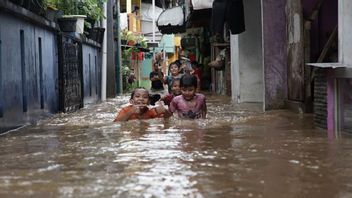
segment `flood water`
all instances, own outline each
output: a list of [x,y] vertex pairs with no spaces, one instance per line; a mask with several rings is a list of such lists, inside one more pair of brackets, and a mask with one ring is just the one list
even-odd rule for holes
[[206,99],[208,103],[208,118],[204,120],[178,120],[174,118],[167,120],[159,119],[144,121],[131,121],[119,124],[112,122],[121,104],[127,103],[129,97],[119,97],[97,105],[93,105],[71,114],[59,114],[34,126],[28,126],[4,135],[0,136],[0,197],[165,197],[267,197],[272,198],[293,197],[328,197],[352,197],[352,141],[351,137],[335,138],[328,138],[324,130],[314,129],[312,115],[295,114],[284,110],[262,113],[258,104],[249,104],[238,106],[231,105],[229,98],[210,96]]

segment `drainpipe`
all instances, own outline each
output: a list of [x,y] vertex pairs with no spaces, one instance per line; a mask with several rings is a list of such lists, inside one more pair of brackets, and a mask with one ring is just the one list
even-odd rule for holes
[[[104,32],[104,37],[102,45],[102,67],[101,76],[101,100],[104,101],[106,100],[106,93],[107,85],[106,87],[107,77],[107,41],[106,43],[107,37],[107,31],[105,31]],[[107,2],[103,3],[103,8],[104,16],[107,16]],[[105,28],[105,30],[107,29],[107,22],[106,18],[103,18],[102,21],[102,28]]]
[[155,43],[155,0],[152,0],[152,16],[153,14],[152,19],[152,33],[153,31],[152,38],[152,42]]
[[121,50],[121,46],[120,27],[120,0],[116,1],[116,5],[117,18],[115,22],[116,35],[118,38],[116,42],[116,63],[115,61],[116,67],[116,83],[117,81],[116,92],[118,94],[122,94],[123,90],[122,83],[122,63]]

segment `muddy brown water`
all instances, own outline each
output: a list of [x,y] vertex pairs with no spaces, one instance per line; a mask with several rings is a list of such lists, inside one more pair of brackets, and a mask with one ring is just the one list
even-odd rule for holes
[[0,136],[0,197],[182,197],[268,197],[272,198],[295,197],[352,197],[352,141],[350,137],[337,138],[328,138],[324,130],[314,129],[312,115],[295,114],[284,110],[263,112],[259,104],[232,105],[228,98],[209,96],[207,100],[208,104],[208,118],[204,120],[178,120],[174,118],[167,120],[159,119],[144,121],[131,121],[123,123],[113,123],[112,121],[121,105],[128,101],[128,97],[118,97],[98,105],[93,105],[71,114],[59,114],[49,119],[41,121],[37,125],[25,127],[7,134]]

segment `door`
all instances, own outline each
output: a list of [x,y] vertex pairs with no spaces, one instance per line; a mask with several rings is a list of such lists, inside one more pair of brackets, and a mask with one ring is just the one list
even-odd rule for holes
[[63,36],[59,36],[59,72],[59,79],[60,111],[67,112],[71,112],[77,110],[83,106],[83,82],[82,57],[82,50],[81,43],[69,37]]

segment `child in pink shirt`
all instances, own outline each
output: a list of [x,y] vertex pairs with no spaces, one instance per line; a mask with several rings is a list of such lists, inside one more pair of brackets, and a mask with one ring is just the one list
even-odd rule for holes
[[180,81],[181,95],[174,97],[170,104],[170,108],[169,110],[173,113],[177,113],[178,117],[183,118],[193,119],[202,118],[206,118],[207,109],[206,104],[206,100],[204,95],[199,93],[196,93],[197,85],[197,79],[194,75],[185,74],[181,77]]

